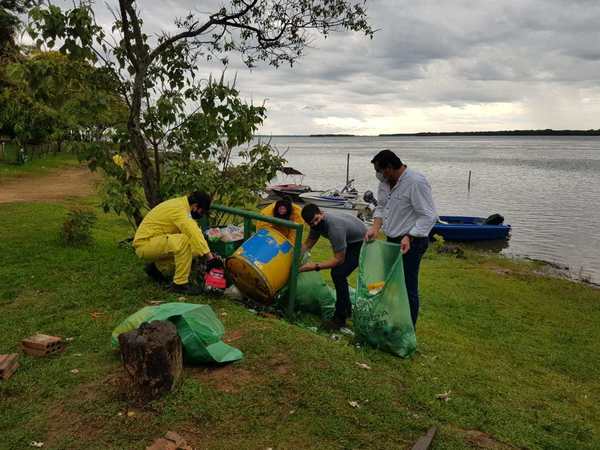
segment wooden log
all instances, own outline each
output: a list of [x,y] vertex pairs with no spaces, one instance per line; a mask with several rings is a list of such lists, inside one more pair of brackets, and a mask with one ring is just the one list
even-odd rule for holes
[[183,371],[183,361],[181,341],[177,333],[176,327],[169,321],[154,321],[142,324],[138,329],[119,335],[119,341],[122,360],[127,374],[127,395],[131,401],[142,404],[160,397],[164,394],[173,390],[178,386]]
[[433,426],[428,431],[426,435],[419,438],[412,448],[411,450],[428,450],[430,447],[435,436],[437,432],[437,427]]

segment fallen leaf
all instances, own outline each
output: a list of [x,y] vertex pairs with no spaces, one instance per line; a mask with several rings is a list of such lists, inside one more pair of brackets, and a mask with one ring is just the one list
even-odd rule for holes
[[289,413],[289,415],[291,415],[295,414],[296,410],[291,410]]
[[222,316],[226,316],[229,315],[225,312],[222,312],[221,315]]
[[451,393],[450,389],[449,391],[439,394],[435,395],[438,400],[448,402],[446,401],[450,400],[449,394]]
[[186,301],[186,297],[182,296],[181,296],[176,299],[179,301]]
[[371,370],[371,367],[366,364],[362,363],[356,362],[356,365],[360,367],[361,368],[368,370]]
[[44,442],[31,441],[30,446],[40,448],[44,446]]
[[66,343],[67,342],[71,342],[75,340],[75,338],[73,337],[69,337],[65,338]]
[[82,356],[82,353],[75,353],[74,356],[78,357]]
[[356,408],[360,408],[360,404],[356,401],[350,401],[348,402],[351,407]]
[[73,374],[78,374],[80,372],[79,369],[72,369],[70,372]]
[[135,412],[131,411],[128,411],[127,414],[128,417],[131,417],[135,416]]
[[92,320],[96,320],[103,317],[105,313],[101,311],[93,311],[95,312],[91,312],[90,315],[92,319]]

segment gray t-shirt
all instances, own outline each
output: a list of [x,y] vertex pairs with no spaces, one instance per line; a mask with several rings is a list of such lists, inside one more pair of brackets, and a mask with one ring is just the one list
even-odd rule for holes
[[334,252],[340,252],[345,250],[348,244],[359,242],[363,240],[367,230],[365,224],[358,218],[349,214],[339,213],[331,213],[327,212],[321,223],[325,223],[322,229],[316,230],[311,228],[309,236],[310,240],[317,240],[321,235],[330,240],[331,245]]

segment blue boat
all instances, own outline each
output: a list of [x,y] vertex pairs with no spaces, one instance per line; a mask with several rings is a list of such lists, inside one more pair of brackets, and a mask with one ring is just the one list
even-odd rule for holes
[[[498,240],[507,239],[512,226],[503,224],[503,218],[497,214],[488,218],[461,216],[440,216],[438,221],[431,231],[430,236],[437,234],[441,236],[448,241],[467,241]],[[497,220],[489,220],[494,217]],[[498,217],[502,222],[499,223]]]

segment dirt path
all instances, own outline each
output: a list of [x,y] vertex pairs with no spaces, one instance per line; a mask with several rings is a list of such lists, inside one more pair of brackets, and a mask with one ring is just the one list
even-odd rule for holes
[[45,202],[62,200],[68,197],[79,197],[93,194],[95,184],[99,179],[98,175],[90,172],[88,168],[84,167],[62,169],[43,176],[25,176],[0,182],[0,203],[23,202],[33,202],[38,201]]

